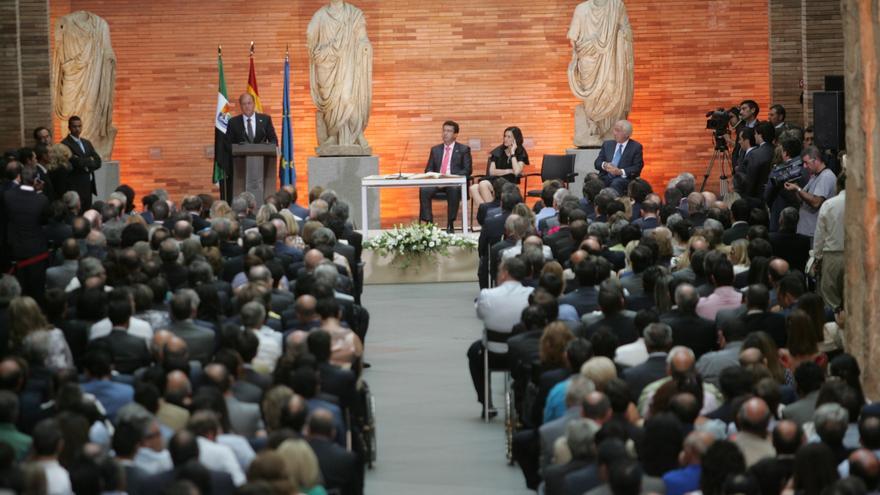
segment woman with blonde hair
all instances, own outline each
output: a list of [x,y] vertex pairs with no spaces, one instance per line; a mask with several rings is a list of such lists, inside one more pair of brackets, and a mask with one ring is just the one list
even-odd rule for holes
[[255,218],[256,223],[258,226],[270,221],[272,215],[278,213],[277,209],[273,205],[269,204],[263,204],[259,209]]
[[745,239],[738,239],[732,243],[729,258],[733,266],[735,275],[736,275],[749,270],[750,262],[748,255],[748,249],[749,241]]
[[286,465],[290,482],[302,493],[309,495],[327,495],[324,487],[320,485],[320,471],[318,461],[312,449],[304,440],[296,439],[291,439],[283,442],[276,451],[283,459]]
[[44,360],[44,365],[52,370],[74,369],[74,363],[72,354],[62,331],[52,326],[44,316],[35,300],[30,297],[15,297],[9,304],[10,342],[12,348],[37,350]]
[[225,200],[220,200],[212,203],[209,212],[209,219],[226,218],[230,220],[235,220],[235,215],[229,204]]
[[279,213],[283,218],[287,228],[287,236],[285,240],[286,244],[301,250],[305,250],[306,245],[299,233],[299,225],[293,212],[286,208],[283,208]]
[[[526,219],[531,227],[535,225],[535,213],[527,206],[525,202],[517,204],[512,211],[512,214],[516,214]],[[530,228],[530,234],[534,232],[534,228]]]

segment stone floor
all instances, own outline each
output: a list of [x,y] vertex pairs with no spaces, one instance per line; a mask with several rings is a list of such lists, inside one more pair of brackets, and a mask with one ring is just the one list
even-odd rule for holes
[[[519,468],[506,465],[503,422],[499,417],[485,425],[479,417],[480,410],[467,369],[466,349],[479,335],[481,326],[472,305],[478,291],[475,282],[458,284],[395,285],[370,286],[366,288],[363,302],[372,315],[367,342],[366,360],[373,366],[364,374],[375,396],[378,433],[378,459],[375,468],[367,473],[365,490],[368,495],[501,494],[528,494]],[[495,404],[502,404],[500,375],[495,375]]]

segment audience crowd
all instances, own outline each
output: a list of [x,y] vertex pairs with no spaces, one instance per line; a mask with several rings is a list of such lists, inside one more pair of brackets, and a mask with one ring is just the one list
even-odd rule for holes
[[4,155],[0,199],[0,267],[5,274],[0,277],[0,492],[30,494],[293,494],[362,494],[364,466],[369,459],[367,388],[361,377],[368,312],[361,305],[361,237],[348,221],[349,207],[330,190],[313,189],[307,206],[298,205],[296,190],[289,186],[266,198],[262,206],[247,192],[226,203],[205,195],[186,196],[176,205],[162,189],[137,200],[131,187],[124,186],[84,210],[79,194],[58,178],[69,172],[71,155],[63,144],[52,145],[50,135],[35,146]]
[[[511,458],[521,469],[528,487],[546,495],[724,494],[777,495],[863,494],[877,492],[880,478],[880,407],[867,403],[860,384],[860,367],[846,349],[842,277],[845,169],[831,170],[829,155],[804,141],[805,132],[784,122],[784,109],[774,105],[770,123],[757,120],[757,104],[746,100],[737,135],[733,190],[720,195],[697,190],[694,175],[680,174],[659,189],[642,178],[629,176],[625,196],[606,186],[595,172],[584,178],[582,198],[575,197],[565,183],[546,180],[535,208],[526,207],[516,183],[494,181],[494,200],[480,206],[480,293],[475,305],[489,342],[475,341],[467,353],[478,401],[484,402],[484,357],[493,371],[510,371],[513,395]],[[484,411],[493,417],[499,412],[489,403]]]

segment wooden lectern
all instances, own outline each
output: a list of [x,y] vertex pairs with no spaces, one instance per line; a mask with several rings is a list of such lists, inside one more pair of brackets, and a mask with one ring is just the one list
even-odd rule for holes
[[245,143],[245,144],[232,144],[233,168],[233,195],[237,196],[246,190],[255,196],[258,207],[263,204],[265,196],[275,192],[277,173],[276,169],[277,153],[276,145],[271,143],[257,144]]

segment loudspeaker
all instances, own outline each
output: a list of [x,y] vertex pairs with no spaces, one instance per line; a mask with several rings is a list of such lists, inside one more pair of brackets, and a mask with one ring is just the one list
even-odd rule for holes
[[844,93],[837,91],[813,92],[814,143],[818,148],[823,149],[841,150],[845,148],[845,127],[844,104]]

